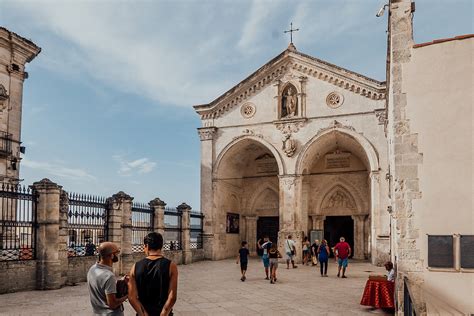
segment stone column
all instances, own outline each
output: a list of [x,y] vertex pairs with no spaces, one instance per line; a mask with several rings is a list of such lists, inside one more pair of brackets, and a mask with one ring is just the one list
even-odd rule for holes
[[287,175],[283,176],[279,176],[279,188],[280,220],[279,243],[279,248],[282,253],[284,253],[284,241],[289,234],[291,234],[296,244],[297,257],[295,258],[296,262],[301,262],[302,246],[302,242],[304,234],[304,223],[308,223],[301,218],[301,207],[300,202],[302,181],[300,177],[295,175]]
[[154,224],[153,222],[154,231],[160,233],[163,237],[164,238],[165,229],[164,214],[166,203],[160,199],[156,198],[149,202],[149,206],[154,210]]
[[257,221],[258,217],[254,216],[247,216],[245,217],[246,227],[246,234],[245,238],[248,243],[249,250],[251,254],[257,253],[256,252],[256,246],[257,236],[256,237],[257,230]]
[[34,193],[37,194],[37,222],[38,226],[36,231],[37,237],[36,249],[37,257],[37,289],[42,290],[59,289],[62,284],[62,270],[67,269],[67,265],[62,267],[59,256],[60,232],[60,203],[61,187],[48,179],[44,179],[38,182],[35,182],[32,186]]
[[108,209],[108,241],[114,242],[120,249],[120,259],[118,264],[114,264],[114,272],[117,274],[127,274],[133,264],[131,239],[132,231],[131,215],[132,217],[131,206],[133,199],[132,197],[122,191],[121,191],[107,199]]
[[213,248],[214,246],[214,229],[213,225],[214,217],[213,202],[214,198],[213,193],[213,182],[212,178],[214,157],[213,139],[217,132],[217,127],[203,127],[198,129],[198,133],[201,141],[201,211],[204,215],[203,230],[204,231],[203,238],[203,244],[204,254],[206,259],[214,259],[215,255]]
[[183,264],[187,264],[192,263],[192,252],[190,246],[190,215],[191,207],[185,203],[183,203],[177,207],[177,211],[181,213],[181,242],[183,257]]
[[378,231],[380,230],[379,226],[380,222],[380,177],[378,171],[372,171],[369,176],[370,176],[371,205],[370,216],[371,214],[370,232],[371,240],[370,242],[372,249],[370,249],[371,255],[372,253],[371,260],[372,264],[375,264],[381,261],[379,254],[377,250],[377,239]]
[[353,248],[354,256],[352,256],[356,259],[364,259],[364,225],[365,219],[368,215],[353,215],[352,218],[354,221],[354,250]]
[[62,267],[61,284],[66,284],[67,282],[68,258],[68,247],[67,243],[68,239],[68,220],[69,202],[69,198],[67,192],[61,189],[60,198],[60,215],[59,238],[58,250],[59,252],[59,260]]

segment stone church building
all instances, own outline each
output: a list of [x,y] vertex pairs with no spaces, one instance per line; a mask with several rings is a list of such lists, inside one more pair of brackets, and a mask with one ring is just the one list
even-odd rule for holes
[[287,235],[291,234],[300,248],[303,236],[325,238],[333,247],[342,235],[352,246],[355,259],[368,259],[377,264],[390,257],[390,217],[386,210],[389,203],[385,175],[388,171],[387,144],[384,132],[386,87],[383,83],[300,52],[291,43],[288,48],[234,87],[210,103],[193,107],[203,120],[199,132],[201,143],[201,208],[205,215],[206,249],[209,258],[220,259],[235,256],[242,240],[247,240],[251,251],[255,250],[257,240],[268,234],[273,241],[279,240],[280,248]]

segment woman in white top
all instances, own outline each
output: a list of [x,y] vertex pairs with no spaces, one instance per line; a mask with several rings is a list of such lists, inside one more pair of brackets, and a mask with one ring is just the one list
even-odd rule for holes
[[394,267],[392,262],[389,261],[385,263],[385,267],[388,272],[387,277],[387,281],[395,282],[395,272]]

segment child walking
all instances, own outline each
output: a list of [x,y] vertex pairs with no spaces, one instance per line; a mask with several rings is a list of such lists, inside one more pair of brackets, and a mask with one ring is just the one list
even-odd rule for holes
[[239,255],[238,255],[236,264],[240,263],[242,277],[241,275],[241,280],[243,283],[246,279],[246,273],[248,262],[248,258],[249,254],[248,245],[246,241],[242,241],[241,246],[243,246],[239,250]]
[[273,243],[270,250],[269,251],[270,269],[271,273],[270,283],[273,284],[277,281],[276,273],[278,266],[278,258],[282,258],[281,254],[280,253],[277,248],[277,244]]

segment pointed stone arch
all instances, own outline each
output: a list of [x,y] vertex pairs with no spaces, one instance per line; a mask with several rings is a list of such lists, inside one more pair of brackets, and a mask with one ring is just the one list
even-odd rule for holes
[[345,186],[339,183],[329,189],[324,195],[319,206],[319,210],[321,211],[321,215],[352,215],[356,212],[357,213],[361,213],[361,202],[356,200],[351,192]]

